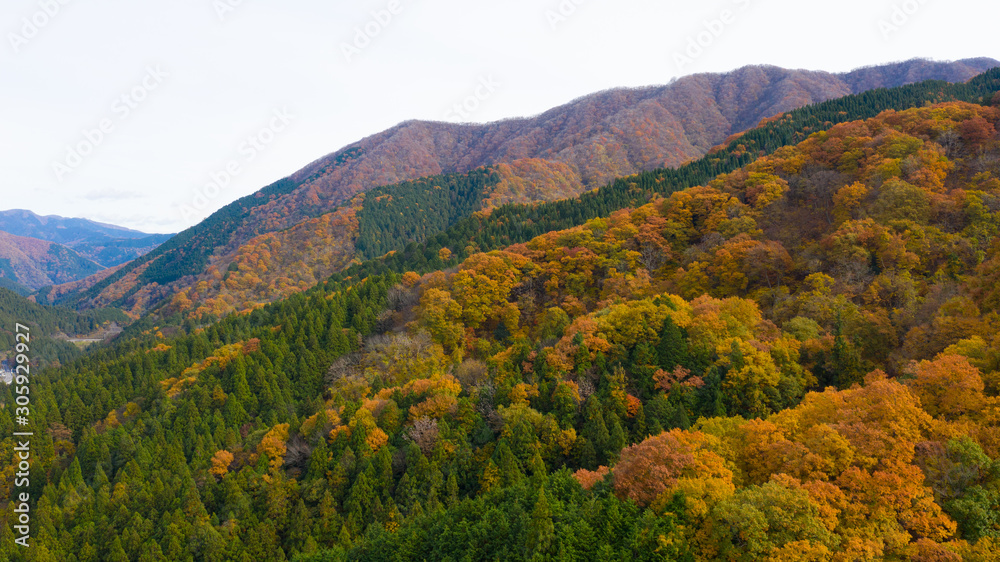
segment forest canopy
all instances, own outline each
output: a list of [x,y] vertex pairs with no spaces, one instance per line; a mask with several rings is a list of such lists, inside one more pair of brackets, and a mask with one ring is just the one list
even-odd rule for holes
[[[186,315],[174,327],[139,325],[134,334],[37,376],[32,390],[33,418],[40,429],[31,487],[36,533],[29,555],[12,545],[12,504],[5,510],[0,553],[9,560],[735,560],[995,560],[1000,540],[1000,300],[996,276],[1000,262],[1000,107],[952,101],[842,120],[790,143],[773,127],[755,151],[727,154],[741,163],[687,185],[643,175],[567,203],[498,209],[456,225],[427,228],[427,242],[211,323]],[[479,199],[478,183],[463,198],[438,201],[464,209]],[[15,427],[8,407],[0,411],[0,426],[9,436]],[[2,494],[10,494],[14,468],[0,470]],[[12,389],[0,387],[0,402],[12,403]],[[14,440],[5,437],[0,448],[13,455]]]

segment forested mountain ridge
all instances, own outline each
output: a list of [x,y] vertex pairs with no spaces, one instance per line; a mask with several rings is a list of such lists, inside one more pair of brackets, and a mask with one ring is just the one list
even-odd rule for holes
[[464,172],[483,166],[534,158],[567,165],[580,177],[581,189],[600,187],[613,179],[651,169],[675,166],[701,156],[733,133],[750,129],[763,119],[807,105],[875,88],[894,87],[930,79],[963,82],[1000,63],[986,58],[944,63],[922,60],[872,67],[842,74],[753,66],[722,74],[701,74],[684,77],[666,86],[612,90],[587,96],[532,118],[506,120],[484,125],[466,125],[417,121],[408,122],[355,143],[302,169],[291,177],[301,186],[280,204],[280,216],[294,217],[297,213],[322,211],[371,186],[384,185],[445,173]]
[[37,291],[29,291],[24,295],[29,297],[32,301],[50,305],[59,301],[64,295],[71,294],[75,295],[92,287],[96,284],[102,281],[127,265],[122,263],[121,265],[105,269],[97,273],[76,281],[43,287]]
[[102,266],[80,255],[69,247],[47,241],[13,235],[0,230],[0,277],[34,290],[50,285],[78,280],[103,270]]
[[[182,334],[147,332],[38,377],[31,392],[39,431],[32,482],[35,560],[486,560],[994,560],[1000,538],[1000,362],[998,268],[1000,261],[1000,98],[992,88],[987,105],[955,102],[924,106],[831,125],[790,146],[796,128],[779,122],[739,140],[773,154],[719,156],[750,161],[690,187],[658,185],[655,175],[633,177],[579,200],[548,207],[567,214],[531,215],[533,207],[500,208],[477,225],[532,215],[542,227],[568,221],[571,227],[530,237],[532,224],[507,224],[476,238],[453,226],[421,249],[409,249],[272,304],[203,328],[187,321]],[[7,509],[1,529],[3,556],[18,561]],[[465,236],[490,252],[436,245]],[[493,231],[497,240],[526,237],[512,246],[487,247]],[[12,420],[2,409],[0,427],[10,436]],[[0,445],[10,455],[15,443],[6,437]]]
[[336,277],[342,280],[392,272],[419,271],[423,272],[452,267],[476,251],[487,251],[526,241],[538,235],[579,225],[590,219],[609,215],[616,210],[642,205],[652,197],[665,196],[685,188],[703,184],[720,174],[729,173],[783,147],[800,142],[813,133],[828,129],[836,124],[875,116],[884,111],[900,110],[948,100],[960,100],[987,103],[1000,88],[1000,69],[993,69],[965,84],[953,85],[933,81],[896,88],[874,90],[802,108],[770,120],[699,160],[685,164],[676,169],[657,170],[619,179],[609,185],[574,198],[533,205],[505,205],[487,214],[474,214],[422,244],[408,244],[402,251],[352,267]]
[[70,218],[53,215],[39,215],[29,210],[18,209],[0,211],[0,229],[13,234],[68,244],[81,241],[93,236],[136,239],[150,236],[149,234],[126,228],[80,218]]
[[[964,80],[998,63],[989,59],[971,59],[948,64],[917,60],[840,75],[752,66],[726,75],[697,75],[663,87],[613,91],[592,95],[534,118],[479,125],[409,122],[349,146],[254,195],[243,198],[86,291],[64,295],[61,302],[83,308],[115,305],[139,316],[203,282],[217,285],[240,256],[253,253],[262,241],[288,236],[296,241],[317,220],[340,225],[340,218],[316,219],[325,213],[344,214],[336,206],[357,207],[362,199],[354,196],[371,188],[442,175],[460,174],[494,165],[503,179],[482,203],[488,208],[511,202],[527,202],[573,196],[613,178],[697,158],[731,134],[785,110],[848,93],[872,85],[904,83],[925,78]],[[287,294],[292,287],[309,286],[329,271],[330,263],[321,263],[286,282],[275,276],[261,280],[265,286],[227,297],[215,289],[205,299],[216,299],[205,308],[206,312],[245,308],[244,303],[267,301],[264,295]],[[330,231],[320,236],[335,246],[335,253],[350,261],[350,239],[332,239]]]
[[172,236],[168,234],[149,234],[125,228],[78,218],[67,218],[53,215],[41,216],[26,210],[0,211],[0,230],[18,236],[39,239],[67,246],[86,258],[105,267],[113,267],[129,261],[146,253],[161,244]]

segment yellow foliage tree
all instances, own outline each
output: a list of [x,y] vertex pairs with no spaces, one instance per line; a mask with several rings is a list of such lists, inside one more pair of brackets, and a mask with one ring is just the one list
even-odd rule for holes
[[271,430],[266,433],[257,447],[257,455],[267,455],[272,470],[277,470],[283,465],[285,456],[287,449],[287,443],[289,435],[289,423],[275,425]]
[[227,474],[234,459],[234,454],[224,449],[216,452],[211,459],[211,465],[210,472],[218,478],[222,478]]

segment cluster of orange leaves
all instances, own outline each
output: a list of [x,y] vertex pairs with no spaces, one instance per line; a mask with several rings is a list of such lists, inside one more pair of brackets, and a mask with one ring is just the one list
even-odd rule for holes
[[[595,471],[578,470],[576,477],[586,489],[609,477],[617,495],[662,510],[680,492],[696,522],[688,531],[690,540],[706,559],[717,555],[718,524],[733,525],[752,535],[752,521],[734,522],[728,516],[742,502],[771,498],[757,509],[783,509],[788,495],[798,495],[809,521],[823,530],[804,545],[825,552],[826,559],[843,560],[911,556],[941,543],[956,553],[973,547],[955,539],[956,525],[938,504],[919,466],[918,448],[969,435],[993,458],[1000,456],[1000,400],[983,394],[984,384],[978,369],[962,356],[944,354],[933,360],[914,364],[912,378],[904,384],[887,378],[880,370],[869,374],[864,386],[808,394],[801,405],[763,419],[724,418],[701,420],[691,431],[674,430],[650,438],[623,451],[616,466]],[[760,556],[777,556],[777,545],[772,551],[760,550]],[[990,548],[990,539],[981,539],[979,549]],[[790,529],[771,528],[768,533],[779,534]]]

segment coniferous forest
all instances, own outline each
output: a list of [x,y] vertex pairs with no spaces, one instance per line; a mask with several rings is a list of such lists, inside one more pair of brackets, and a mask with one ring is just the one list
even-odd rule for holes
[[[343,254],[320,282],[284,292],[274,302],[201,309],[191,293],[165,300],[115,339],[82,352],[54,351],[32,370],[31,549],[15,545],[17,464],[1,465],[0,559],[37,561],[222,561],[621,560],[708,561],[998,560],[1000,538],[1000,68],[962,84],[928,82],[854,95],[784,113],[684,166],[628,176],[572,199],[491,207],[484,203],[501,178],[491,167],[375,188],[339,210],[350,247],[322,233],[295,232],[313,255]],[[249,212],[236,203],[194,232],[182,234],[151,255],[173,256],[135,276],[161,285],[194,272]],[[32,303],[0,288],[3,313],[28,318],[38,334],[132,320],[113,310],[80,314]],[[16,458],[16,386],[0,385],[1,457]],[[267,260],[256,254],[194,291],[221,290]],[[80,296],[93,299],[107,283]]]

